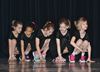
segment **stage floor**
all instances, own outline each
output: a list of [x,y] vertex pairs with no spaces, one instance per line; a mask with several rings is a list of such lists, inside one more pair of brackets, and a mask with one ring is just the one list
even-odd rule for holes
[[30,62],[26,62],[25,64],[21,64],[20,62],[18,63],[14,62],[8,63],[7,60],[3,59],[1,59],[0,62],[0,72],[100,72],[100,59],[94,59],[97,61],[94,63],[82,63],[76,62],[78,63],[73,63],[59,64],[50,63],[42,64]]

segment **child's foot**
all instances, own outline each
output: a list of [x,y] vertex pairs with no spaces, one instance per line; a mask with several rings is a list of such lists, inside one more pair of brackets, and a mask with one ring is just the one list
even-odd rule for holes
[[12,57],[9,57],[8,62],[12,60]]
[[46,62],[45,56],[46,58],[46,53],[42,53],[43,61],[45,61]]
[[94,63],[96,61],[94,61],[87,59],[86,63],[87,62]]
[[26,62],[30,62],[31,61],[29,56],[27,55],[25,55],[25,60]]
[[39,63],[40,61],[39,57],[35,56],[34,57],[34,62]]
[[13,60],[12,59],[8,59],[8,62],[12,62]]
[[80,60],[79,61],[79,62],[84,63],[85,61],[85,56],[81,56]]
[[9,58],[8,62],[12,62],[18,60],[14,57],[10,57],[12,58]]
[[33,59],[33,61],[38,63],[39,61],[40,63],[40,60],[37,52],[33,52],[34,61]]
[[12,60],[15,61],[17,60],[16,57],[12,57]]
[[69,57],[69,61],[72,63],[75,63],[75,56],[71,54]]

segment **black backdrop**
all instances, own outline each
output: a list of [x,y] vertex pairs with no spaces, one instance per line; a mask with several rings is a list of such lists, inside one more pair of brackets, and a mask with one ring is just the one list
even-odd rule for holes
[[0,0],[0,58],[7,58],[8,56],[8,49],[7,40],[9,33],[11,22],[11,20],[15,19],[19,19],[23,21],[24,23],[25,24],[30,21],[35,20],[36,22],[39,26],[39,27],[43,27],[42,26],[45,22],[45,21],[50,19],[50,20],[54,21],[57,26],[57,21],[62,17],[66,17],[70,19],[72,20],[70,21],[74,21],[77,17],[83,16],[87,18],[89,22],[89,33],[93,49],[93,57],[100,58],[100,53],[99,55],[100,48],[99,48],[100,43],[99,38],[100,40],[99,36],[100,36],[99,28],[100,24],[99,26],[100,17],[99,19],[100,13],[99,4],[99,0]]

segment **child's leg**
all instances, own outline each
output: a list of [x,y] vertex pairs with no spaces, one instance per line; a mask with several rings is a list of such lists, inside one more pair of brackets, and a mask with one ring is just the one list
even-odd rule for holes
[[67,47],[63,50],[63,54],[68,53],[68,48]]
[[[75,62],[75,55],[79,54],[81,52],[79,50],[75,48],[71,55],[69,57],[69,61],[71,62]],[[76,45],[81,48],[81,45],[83,41],[80,39],[76,42]]]
[[[79,48],[83,48],[81,46],[83,42],[80,38],[76,43],[76,44]],[[79,50],[75,48],[73,52],[71,53],[74,55],[76,55],[80,53],[80,51]]]
[[36,62],[40,62],[39,55],[37,51],[35,51],[31,54],[33,54],[34,60]]
[[87,40],[83,41],[82,45],[81,46],[81,47],[83,51],[81,55],[80,62],[85,62],[85,55],[84,57],[86,50],[87,52],[87,48],[89,43]]
[[47,41],[46,39],[42,48],[43,52],[43,54],[47,54],[46,53],[49,49],[49,44],[50,40],[48,38]]
[[[82,50],[85,51],[81,53],[85,54],[86,51],[87,53],[87,48],[89,44],[89,43],[86,39],[84,42],[83,40],[82,46],[81,44]],[[83,55],[82,54],[82,56],[83,56]]]
[[14,54],[15,49],[14,51],[15,47],[16,49],[16,43],[17,43],[15,39],[11,40],[11,47],[9,53],[10,51],[9,56],[10,54],[9,60],[16,60],[16,58]]
[[14,55],[20,54],[19,53],[19,52],[17,48],[18,47],[14,48]]

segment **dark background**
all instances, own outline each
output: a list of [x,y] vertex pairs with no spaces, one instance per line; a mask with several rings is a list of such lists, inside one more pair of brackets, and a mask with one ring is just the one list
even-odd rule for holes
[[45,21],[50,20],[51,20],[57,25],[58,25],[57,23],[60,18],[64,17],[69,18],[72,22],[79,17],[82,16],[86,17],[88,19],[89,27],[89,34],[91,41],[93,51],[92,56],[95,58],[100,58],[100,45],[99,41],[100,37],[99,39],[100,34],[98,33],[100,33],[99,28],[100,26],[99,21],[100,23],[100,18],[98,17],[100,17],[99,0],[0,0],[0,58],[7,58],[8,56],[8,43],[7,39],[9,34],[11,22],[14,19],[18,19],[19,21],[19,19],[23,21],[25,25],[26,24],[28,24],[26,23],[33,21],[31,20],[35,20],[39,27],[42,27],[44,25]]

